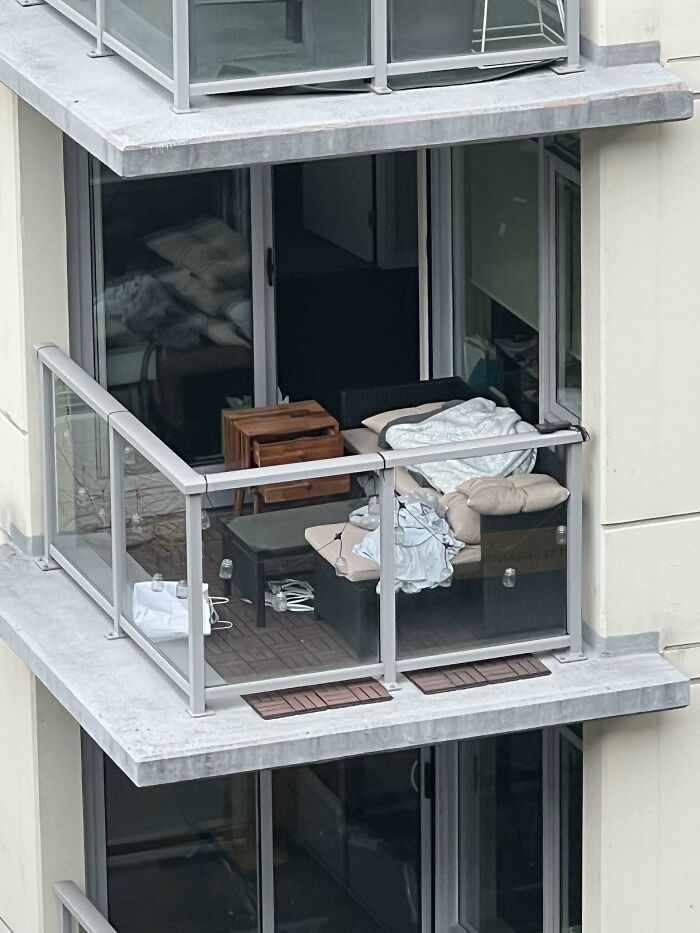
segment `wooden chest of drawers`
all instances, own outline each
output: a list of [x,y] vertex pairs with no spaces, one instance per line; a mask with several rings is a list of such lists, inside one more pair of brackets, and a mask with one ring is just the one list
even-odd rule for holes
[[[244,469],[256,466],[263,467],[339,457],[343,455],[343,444],[337,421],[316,402],[308,401],[264,408],[236,410],[224,413],[223,425],[225,461],[227,469]],[[335,476],[261,486],[254,490],[254,509],[258,512],[261,500],[268,504],[325,497],[348,493],[350,489],[350,476]],[[236,495],[234,514],[242,514],[244,491],[239,490]]]

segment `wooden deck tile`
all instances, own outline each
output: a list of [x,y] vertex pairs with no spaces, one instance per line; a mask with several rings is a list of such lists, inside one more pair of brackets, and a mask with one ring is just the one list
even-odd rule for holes
[[391,694],[377,681],[373,679],[358,680],[259,694],[254,694],[242,697],[264,720],[273,720],[306,713],[387,701],[392,699]]
[[405,676],[426,695],[430,695],[494,684],[549,675],[551,671],[538,659],[530,654],[513,658],[483,661],[421,671],[408,672]]

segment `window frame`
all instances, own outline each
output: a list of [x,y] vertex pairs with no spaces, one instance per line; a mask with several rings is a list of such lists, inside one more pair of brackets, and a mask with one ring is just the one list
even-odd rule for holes
[[564,420],[579,424],[582,416],[562,405],[558,398],[558,348],[559,328],[557,298],[557,207],[556,201],[557,176],[561,176],[580,189],[581,185],[581,171],[548,149],[544,137],[540,142],[540,304],[540,420]]

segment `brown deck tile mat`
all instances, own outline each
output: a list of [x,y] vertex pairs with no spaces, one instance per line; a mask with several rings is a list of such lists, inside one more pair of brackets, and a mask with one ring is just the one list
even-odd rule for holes
[[375,679],[365,679],[294,689],[249,695],[242,697],[264,720],[272,720],[312,712],[342,708],[391,700],[393,696]]
[[549,675],[551,671],[538,659],[530,654],[511,658],[482,661],[406,673],[406,677],[425,694],[429,695],[476,687]]

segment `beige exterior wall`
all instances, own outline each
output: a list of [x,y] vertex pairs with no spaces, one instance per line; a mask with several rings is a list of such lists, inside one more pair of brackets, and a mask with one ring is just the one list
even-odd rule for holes
[[700,485],[696,479],[700,449],[700,421],[695,412],[700,369],[700,316],[698,305],[700,278],[696,232],[700,215],[700,119],[685,123],[584,133],[582,143],[584,420],[595,437],[587,453],[585,619],[605,635],[660,630],[663,646],[700,642],[700,603],[696,591],[697,557],[700,552]]
[[597,44],[605,46],[633,43],[660,42],[662,62],[669,64],[696,91],[700,91],[700,5],[694,0],[582,0],[582,32]]
[[0,642],[0,769],[0,932],[6,925],[12,933],[58,933],[58,908],[53,892],[55,881],[70,879],[82,885],[84,881],[80,732],[77,724],[4,644]]
[[700,856],[696,842],[700,836],[700,795],[696,786],[700,766],[700,685],[695,685],[689,710],[593,723],[584,728],[584,756],[584,933],[696,933],[700,928]]
[[[61,133],[0,85],[0,280],[3,284],[0,312],[0,452],[0,542],[11,533],[21,541],[41,534],[41,478],[38,381],[38,367],[32,345],[49,340],[68,346],[65,219]],[[0,932],[7,928],[13,933],[51,933],[58,930],[58,910],[51,886],[66,877],[82,884],[84,876],[80,739],[79,726],[9,650],[0,642]]]
[[65,215],[61,133],[36,112],[0,85],[0,279],[3,284],[0,330],[2,361],[0,368],[0,526],[0,535],[15,535],[19,541],[41,535],[41,463],[39,431],[28,430],[39,422],[38,365],[31,348],[38,342],[53,341],[67,349],[68,333]]

